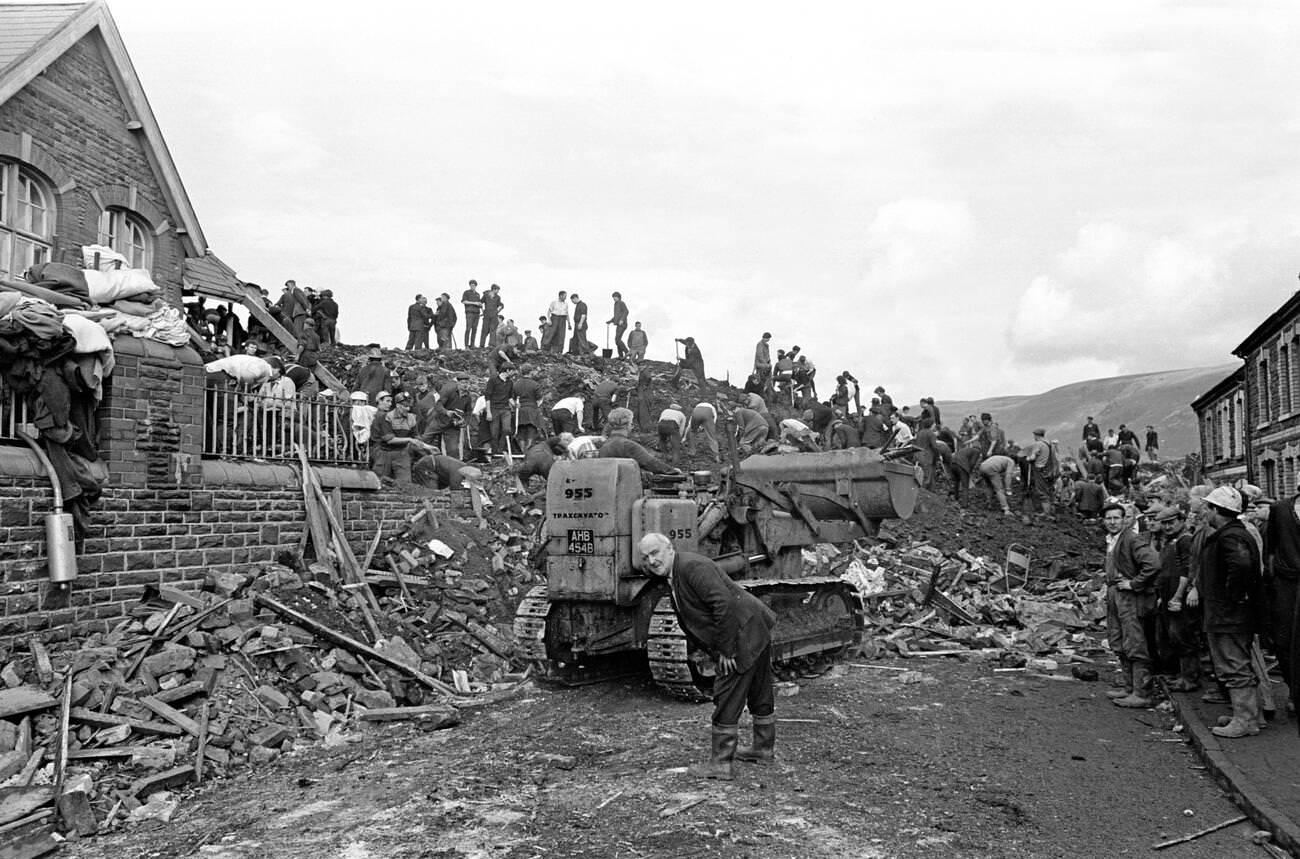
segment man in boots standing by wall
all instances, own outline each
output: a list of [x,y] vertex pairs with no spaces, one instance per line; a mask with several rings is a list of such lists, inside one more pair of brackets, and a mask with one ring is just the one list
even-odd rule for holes
[[1107,545],[1104,565],[1108,637],[1111,650],[1117,654],[1124,677],[1124,691],[1112,690],[1106,693],[1118,707],[1146,708],[1151,706],[1151,658],[1143,623],[1155,610],[1155,584],[1159,569],[1159,559],[1146,538],[1138,535],[1127,524],[1124,508],[1118,504],[1107,504],[1102,513]]
[[[717,660],[710,761],[689,766],[689,773],[699,778],[733,780],[733,760],[766,763],[774,759],[775,725],[775,700],[771,659],[771,630],[776,621],[775,613],[756,597],[741,588],[712,561],[695,553],[677,552],[664,534],[650,531],[639,543],[644,568],[653,575],[667,577],[680,623],[687,636]],[[753,719],[753,746],[737,750],[740,715],[747,706]]]
[[1256,542],[1239,519],[1243,506],[1241,492],[1229,486],[1218,486],[1206,496],[1207,520],[1211,530],[1200,549],[1197,587],[1204,612],[1204,629],[1217,681],[1227,688],[1233,715],[1227,725],[1211,728],[1214,735],[1226,738],[1238,738],[1258,734],[1259,707],[1257,681],[1250,662],[1253,637],[1258,630],[1257,616],[1261,613],[1260,553]]

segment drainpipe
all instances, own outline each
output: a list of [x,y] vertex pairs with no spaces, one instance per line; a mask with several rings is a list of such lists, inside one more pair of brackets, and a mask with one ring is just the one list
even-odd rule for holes
[[15,434],[30,446],[45,469],[52,485],[54,496],[54,512],[46,515],[45,522],[50,582],[60,588],[68,587],[77,574],[73,515],[63,511],[63,495],[57,473],[45,452],[31,435],[21,429]]

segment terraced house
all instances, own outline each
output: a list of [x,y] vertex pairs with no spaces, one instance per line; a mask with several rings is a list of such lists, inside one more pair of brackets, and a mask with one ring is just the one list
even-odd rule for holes
[[1244,478],[1262,488],[1268,496],[1279,497],[1296,494],[1300,462],[1300,292],[1295,293],[1260,324],[1232,352],[1244,362],[1241,368],[1192,403],[1200,426],[1203,467],[1207,476],[1220,483]]

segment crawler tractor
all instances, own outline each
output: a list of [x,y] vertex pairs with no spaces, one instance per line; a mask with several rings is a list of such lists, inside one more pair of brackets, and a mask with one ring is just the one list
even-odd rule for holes
[[575,684],[626,671],[630,659],[645,659],[657,684],[678,697],[697,701],[712,688],[713,665],[706,655],[696,650],[677,623],[666,581],[642,571],[638,542],[645,533],[656,530],[670,537],[677,549],[709,555],[729,575],[772,607],[780,619],[774,631],[773,656],[777,662],[839,651],[860,640],[863,610],[853,588],[836,577],[805,572],[802,549],[820,543],[847,543],[877,535],[881,520],[911,516],[919,488],[917,466],[887,461],[865,448],[824,452],[748,457],[715,479],[710,472],[652,477],[647,487],[635,461],[628,459],[587,459],[555,463],[548,479],[546,514],[546,585],[533,588],[517,609],[514,632],[522,652],[550,678]]

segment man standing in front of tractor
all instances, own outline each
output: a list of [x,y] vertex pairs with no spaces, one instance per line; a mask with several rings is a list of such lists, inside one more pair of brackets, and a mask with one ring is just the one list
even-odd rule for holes
[[[699,778],[733,780],[733,760],[763,763],[773,761],[776,723],[774,686],[771,662],[771,630],[777,619],[771,609],[728,577],[712,560],[694,553],[676,551],[664,533],[649,532],[639,542],[644,567],[650,574],[668,578],[678,619],[689,640],[710,654],[718,664],[714,687],[710,761],[689,766],[688,773]],[[753,746],[737,749],[740,716],[747,705],[753,720]]]

